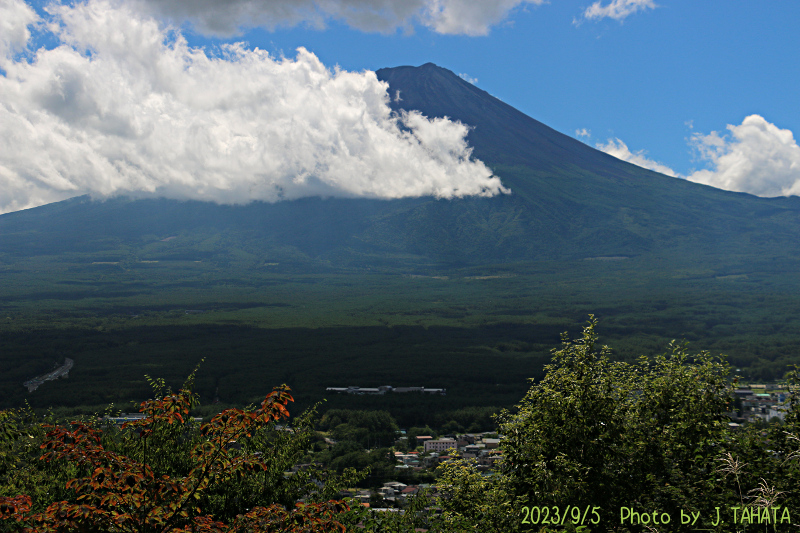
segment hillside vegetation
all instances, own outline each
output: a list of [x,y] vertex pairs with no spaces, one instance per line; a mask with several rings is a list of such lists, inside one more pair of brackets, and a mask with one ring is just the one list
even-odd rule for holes
[[[335,473],[313,462],[287,476],[283,473],[304,459],[314,440],[314,410],[289,418],[288,405],[293,400],[286,386],[275,389],[257,405],[223,411],[201,426],[189,416],[198,399],[192,391],[194,372],[176,394],[161,380],[150,380],[155,398],[140,404],[145,417],[119,428],[90,419],[44,425],[27,410],[0,411],[0,520],[4,530],[137,532],[328,531],[411,532],[420,529],[441,532],[581,531],[585,532],[704,531],[726,532],[795,531],[800,524],[800,373],[796,367],[790,374],[785,423],[730,428],[725,414],[733,405],[732,387],[726,362],[707,353],[692,354],[676,343],[664,354],[627,363],[611,361],[608,348],[597,344],[596,323],[592,318],[577,340],[565,336],[541,380],[535,381],[516,407],[498,414],[501,459],[496,474],[484,477],[470,460],[454,457],[440,466],[434,488],[409,501],[402,512],[372,512],[351,500],[336,500],[339,490],[367,476],[368,470]],[[395,427],[386,413],[333,411],[321,420],[321,428],[373,426],[376,441],[386,440]]]

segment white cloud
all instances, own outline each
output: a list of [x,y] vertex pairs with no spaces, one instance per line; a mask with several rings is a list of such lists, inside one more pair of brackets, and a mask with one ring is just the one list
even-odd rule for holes
[[[441,34],[462,34],[475,36],[488,34],[490,27],[504,20],[511,10],[521,5],[528,4],[541,5],[547,0],[425,0],[424,14],[421,21],[426,25]],[[396,0],[401,2],[405,0]]]
[[459,73],[458,76],[462,79],[473,85],[477,84],[478,80],[477,78],[470,77],[468,74],[464,73]]
[[[507,192],[482,162],[472,160],[466,141],[467,127],[444,119],[429,120],[415,113],[398,117],[391,115],[387,86],[370,71],[358,73],[327,69],[314,55],[300,48],[295,59],[275,59],[263,50],[249,50],[240,44],[224,45],[222,57],[211,57],[202,49],[190,48],[179,32],[161,27],[156,21],[139,15],[127,5],[103,0],[70,6],[56,5],[49,8],[56,23],[49,25],[61,45],[51,50],[40,49],[30,61],[3,58],[6,76],[0,76],[0,212],[7,212],[86,193],[99,197],[124,194],[243,203],[253,200],[271,201],[317,195],[393,198],[431,194],[444,198]],[[14,38],[13,43],[24,42],[25,36]]]
[[598,0],[584,10],[582,15],[585,20],[599,20],[605,18],[611,18],[620,21],[622,21],[629,16],[638,12],[648,9],[653,9],[657,7],[654,0],[612,0],[608,5],[602,5],[601,0]]
[[791,130],[779,128],[758,115],[752,115],[745,118],[741,125],[728,125],[726,136],[714,131],[709,134],[693,133],[690,142],[701,158],[709,163],[711,168],[695,171],[687,176],[681,176],[665,165],[647,158],[644,150],[632,153],[624,142],[619,139],[611,139],[605,144],[596,144],[597,148],[622,160],[674,177],[684,177],[688,180],[726,190],[748,193],[764,197],[800,195],[800,149]]
[[425,0],[229,0],[222,2],[215,0],[135,0],[138,5],[144,8],[151,14],[171,18],[178,22],[189,20],[200,33],[222,36],[231,36],[239,33],[243,28],[262,27],[272,30],[280,26],[293,26],[301,24],[322,28],[329,19],[341,20],[355,28],[368,31],[390,32],[399,27],[408,26],[412,18],[425,7]]
[[669,167],[646,157],[647,152],[644,149],[636,152],[631,152],[626,144],[618,138],[616,139],[609,139],[606,144],[599,143],[595,146],[600,150],[622,160],[650,170],[674,177],[678,177],[678,174]]
[[582,137],[587,138],[591,137],[591,131],[585,128],[581,128],[583,129],[576,129],[575,131],[575,135],[579,137]]
[[692,143],[702,158],[710,162],[713,168],[693,172],[687,179],[727,190],[743,192],[766,197],[800,195],[800,149],[790,130],[779,128],[758,115],[752,115],[745,118],[740,126],[727,125],[730,135],[721,135],[714,131],[707,135],[693,134]]
[[492,26],[503,21],[514,8],[526,4],[541,5],[546,0],[267,0],[229,0],[222,2],[215,0],[137,0],[138,4],[154,14],[169,17],[179,22],[189,20],[201,33],[225,36],[235,35],[243,28],[259,26],[273,29],[279,26],[291,26],[303,24],[322,29],[328,20],[338,20],[363,31],[392,32],[400,28],[411,29],[414,23],[419,23],[439,33],[446,34],[487,35]]
[[[28,27],[38,21],[39,18],[35,11],[21,0],[0,0],[0,62],[1,62],[12,53],[22,50],[26,45],[30,37],[30,32]],[[4,68],[3,64],[0,63],[0,68]]]

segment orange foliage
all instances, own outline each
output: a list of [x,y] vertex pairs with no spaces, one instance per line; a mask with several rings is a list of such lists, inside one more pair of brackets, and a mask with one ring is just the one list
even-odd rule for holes
[[[103,531],[108,532],[186,532],[205,533],[242,532],[262,533],[282,531],[297,532],[343,532],[345,528],[336,517],[350,508],[342,501],[308,504],[298,503],[292,510],[276,504],[254,508],[244,515],[238,515],[231,524],[225,524],[204,513],[197,504],[202,494],[214,484],[237,475],[267,470],[269,458],[253,454],[230,455],[226,449],[227,442],[251,435],[259,427],[288,418],[287,403],[294,400],[285,386],[270,392],[257,410],[227,409],[199,429],[206,439],[192,449],[193,468],[186,477],[156,476],[151,467],[104,448],[101,442],[102,431],[82,422],[72,422],[70,428],[50,426],[40,459],[46,461],[67,461],[85,468],[88,476],[70,480],[66,486],[76,492],[76,503],[64,501],[52,502],[43,513],[31,514],[31,498],[25,495],[0,499],[0,519],[17,521],[30,533]],[[187,422],[193,397],[187,389],[160,399],[143,402],[139,410],[147,415],[143,419],[125,423],[122,427],[135,430],[142,439],[148,439],[161,425]]]

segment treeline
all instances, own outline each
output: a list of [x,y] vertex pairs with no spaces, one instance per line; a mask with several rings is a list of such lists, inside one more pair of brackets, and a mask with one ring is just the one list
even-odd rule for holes
[[416,419],[404,413],[402,408],[397,408],[394,413],[384,410],[332,409],[326,412],[320,421],[319,426],[323,431],[334,430],[334,435],[339,434],[337,429],[340,425],[349,431],[353,428],[360,428],[366,436],[357,439],[366,444],[368,438],[375,442],[392,444],[396,439],[395,435],[400,426],[406,428],[423,427],[434,428],[423,434],[477,433],[497,430],[494,416],[501,408],[492,406],[482,407],[473,406],[450,410],[435,411],[428,416]]

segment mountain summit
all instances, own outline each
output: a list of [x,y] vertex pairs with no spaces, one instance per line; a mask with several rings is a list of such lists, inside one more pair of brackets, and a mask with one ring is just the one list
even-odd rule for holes
[[406,66],[377,70],[378,77],[389,84],[394,109],[417,110],[430,117],[449,117],[472,127],[468,138],[476,156],[490,165],[517,197],[508,202],[527,220],[518,226],[528,242],[538,241],[540,247],[528,247],[525,256],[572,257],[599,255],[636,255],[650,251],[674,251],[691,255],[712,253],[765,252],[767,242],[784,241],[783,247],[796,248],[795,239],[781,236],[796,235],[800,225],[800,199],[794,197],[769,199],[725,191],[660,174],[620,160],[561,133],[522,113],[446,69],[428,63],[419,67]]
[[513,193],[492,198],[379,200],[310,198],[269,204],[256,202],[245,206],[227,206],[191,201],[113,199],[99,203],[80,198],[0,216],[0,250],[11,256],[44,255],[83,251],[117,261],[122,256],[148,260],[213,260],[222,265],[246,257],[255,264],[266,261],[299,266],[397,269],[402,270],[545,260],[579,260],[597,258],[670,257],[670,261],[750,263],[751,259],[779,258],[800,252],[800,198],[769,199],[728,192],[666,176],[626,163],[547,127],[448,71],[430,63],[417,67],[400,67],[377,70],[378,77],[389,84],[394,110],[418,110],[428,117],[449,117],[471,127],[468,138],[474,156],[488,164]]
[[376,73],[379,79],[389,83],[393,109],[418,110],[428,117],[448,117],[473,127],[468,138],[471,146],[475,148],[474,156],[491,164],[524,165],[539,169],[556,169],[569,164],[594,172],[621,173],[628,169],[615,158],[592,148],[537,121],[468,82],[446,69],[428,63],[419,67],[406,66],[380,69]]

